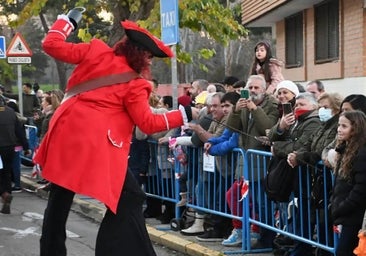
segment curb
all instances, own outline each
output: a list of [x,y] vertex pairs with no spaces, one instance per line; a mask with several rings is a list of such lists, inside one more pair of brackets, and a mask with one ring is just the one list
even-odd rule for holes
[[[167,247],[174,250],[184,253],[191,256],[222,256],[225,255],[221,252],[210,249],[199,244],[182,238],[167,232],[161,231],[147,224],[146,225],[147,231],[152,241]],[[105,211],[105,207],[100,202],[100,206],[94,202],[94,204],[87,201],[79,198],[75,195],[71,209],[76,212],[99,223],[102,221]],[[21,180],[22,186],[25,191],[34,193],[38,196],[42,198],[48,198],[48,192],[41,190],[37,190],[38,184],[32,179],[22,174]]]

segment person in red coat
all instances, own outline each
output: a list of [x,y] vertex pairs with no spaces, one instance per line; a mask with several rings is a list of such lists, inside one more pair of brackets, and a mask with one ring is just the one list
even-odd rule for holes
[[145,196],[132,174],[127,171],[127,162],[133,130],[135,125],[148,134],[180,126],[192,119],[192,110],[188,107],[158,115],[151,112],[148,100],[152,87],[150,81],[150,67],[152,57],[173,57],[171,50],[149,32],[130,21],[121,22],[126,34],[112,49],[100,40],[94,39],[89,43],[75,43],[66,42],[67,37],[78,25],[66,15],[59,15],[43,41],[43,50],[57,60],[77,65],[68,81],[64,100],[51,119],[48,130],[33,161],[41,165],[43,177],[52,183],[50,190],[48,204],[45,212],[40,242],[41,256],[66,256],[66,235],[65,226],[75,192],[96,198],[106,205],[107,210],[98,232],[95,255],[155,255],[146,229],[141,207]]

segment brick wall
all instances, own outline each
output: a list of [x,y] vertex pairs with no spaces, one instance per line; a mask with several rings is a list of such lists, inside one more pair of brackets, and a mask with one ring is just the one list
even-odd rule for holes
[[[340,40],[340,53],[339,60],[334,62],[319,64],[315,64],[315,50],[314,46],[315,38],[314,9],[311,8],[304,11],[304,66],[299,68],[285,69],[283,72],[285,78],[296,81],[307,81],[317,79],[333,79],[349,77],[361,77],[366,75],[366,10],[363,6],[363,0],[340,0],[340,26],[339,30]],[[276,54],[278,58],[285,60],[285,41],[284,20],[276,24]]]
[[343,6],[342,7],[344,15],[343,19],[343,38],[344,46],[343,50],[344,54],[344,77],[354,77],[363,76],[364,74],[366,62],[365,61],[365,48],[366,44],[365,33],[365,9],[363,9],[363,0],[343,0],[342,2]]

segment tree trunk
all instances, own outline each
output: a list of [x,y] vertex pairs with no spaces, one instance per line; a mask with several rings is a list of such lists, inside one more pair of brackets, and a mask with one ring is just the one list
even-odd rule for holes
[[108,40],[108,44],[111,46],[113,45],[121,39],[124,34],[122,27],[120,22],[127,19],[132,21],[143,20],[148,18],[155,4],[155,1],[148,1],[144,2],[140,1],[142,2],[138,12],[131,13],[128,5],[122,7],[122,5],[115,6],[110,8],[114,18],[113,23],[113,24],[110,35],[111,35]]
[[66,67],[65,63],[61,62],[62,61],[55,60],[56,65],[59,77],[59,86],[60,90],[65,91],[67,81],[66,74]]

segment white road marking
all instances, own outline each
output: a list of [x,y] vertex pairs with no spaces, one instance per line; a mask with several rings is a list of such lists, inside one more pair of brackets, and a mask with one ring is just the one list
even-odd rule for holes
[[2,230],[13,232],[16,233],[12,236],[15,238],[21,238],[25,237],[29,235],[33,235],[40,236],[40,234],[35,232],[38,228],[36,227],[30,227],[24,230],[18,229],[9,228],[5,227],[0,227],[1,231]]
[[81,236],[68,230],[66,230],[66,234],[68,238],[78,238]]
[[[23,215],[23,221],[26,221],[31,222],[33,220],[43,220],[43,215],[39,214],[40,213],[30,212],[24,212]],[[68,230],[66,230],[66,233],[67,237],[72,238],[78,238],[81,236]]]
[[24,212],[22,216],[24,222],[25,221],[39,220],[43,220],[43,215],[39,214],[40,213],[30,212]]

